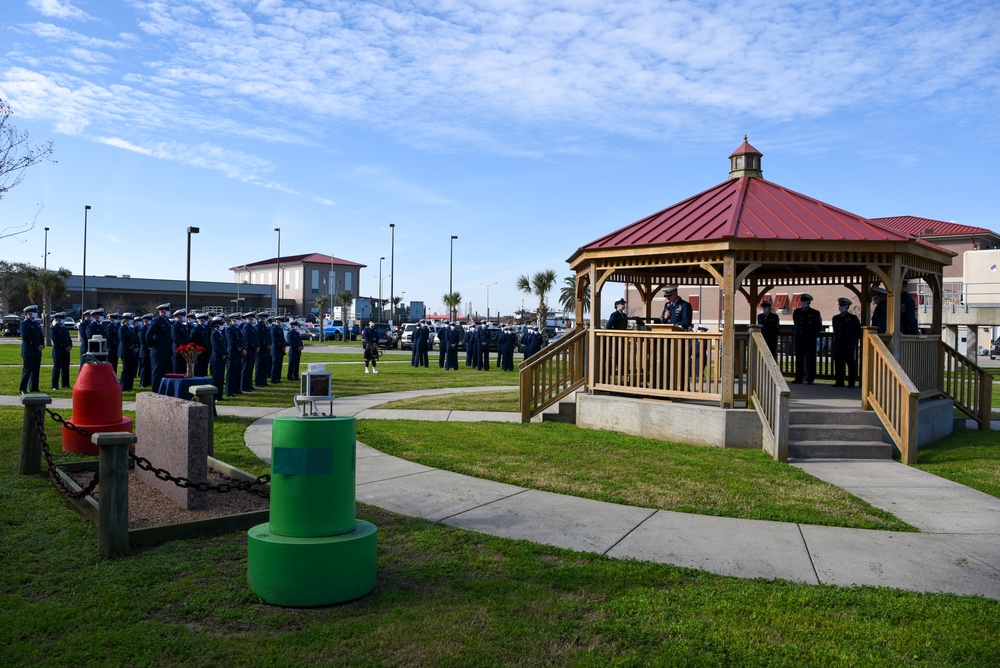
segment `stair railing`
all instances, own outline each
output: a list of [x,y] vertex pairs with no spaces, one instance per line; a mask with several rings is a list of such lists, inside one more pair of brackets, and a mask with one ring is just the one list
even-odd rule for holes
[[579,327],[559,341],[548,346],[521,364],[519,372],[519,402],[522,422],[526,423],[545,409],[571,393],[586,383],[585,369],[587,328]]
[[788,462],[788,429],[791,392],[776,361],[772,355],[763,338],[760,325],[751,325],[750,330],[747,371],[748,379],[748,402],[755,410],[761,421],[763,436],[763,447],[776,461]]
[[861,342],[862,354],[862,375],[861,380],[862,408],[875,411],[893,442],[901,454],[901,461],[907,465],[916,463],[917,457],[918,419],[920,392],[885,345],[874,328],[865,327]]
[[957,409],[978,423],[979,430],[990,429],[990,422],[992,418],[992,377],[983,369],[948,345],[943,343],[944,370],[941,385],[942,392],[953,401]]

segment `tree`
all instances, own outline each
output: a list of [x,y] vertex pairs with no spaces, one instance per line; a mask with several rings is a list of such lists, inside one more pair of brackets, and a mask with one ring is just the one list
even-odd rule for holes
[[27,305],[29,299],[28,295],[27,278],[29,270],[36,268],[24,263],[0,261],[0,309],[4,312],[15,312]]
[[69,269],[63,268],[56,270],[39,269],[32,267],[26,272],[26,276],[29,298],[42,302],[42,325],[45,336],[46,345],[51,345],[49,325],[52,308],[53,298],[60,299],[65,295],[67,282],[72,274]]
[[[576,279],[572,276],[565,278],[563,286],[560,291],[560,304],[565,312],[570,313],[575,313],[576,305]],[[588,313],[590,304],[589,303],[590,287],[588,284],[584,291],[583,300],[583,312],[585,316]]]
[[556,281],[556,270],[545,270],[537,272],[530,278],[526,275],[522,275],[517,279],[516,286],[519,291],[538,297],[539,301],[537,313],[539,331],[544,333],[548,307],[546,303],[546,296],[552,289]]
[[457,308],[461,305],[462,297],[460,293],[456,291],[443,295],[443,302],[449,310],[450,319],[455,320],[457,316]]
[[342,340],[346,341],[350,340],[353,322],[348,320],[348,315],[354,300],[353,292],[345,290],[338,293],[337,297],[341,304],[342,310],[343,329]]
[[[36,146],[30,142],[28,133],[19,131],[9,120],[13,113],[8,103],[0,97],[0,199],[11,189],[17,186],[23,180],[25,172],[28,168],[44,160],[49,160],[53,150],[52,142]],[[15,231],[8,233],[9,227],[0,231],[0,238],[24,233],[33,228],[35,223],[34,218],[31,223],[15,227]]]
[[401,316],[401,309],[402,297],[396,296],[391,299],[393,306],[393,312],[392,319],[394,324],[398,323]]
[[326,307],[329,302],[329,296],[324,294],[315,299],[314,303],[318,310],[319,316],[320,343],[324,342],[324,326],[323,317]]

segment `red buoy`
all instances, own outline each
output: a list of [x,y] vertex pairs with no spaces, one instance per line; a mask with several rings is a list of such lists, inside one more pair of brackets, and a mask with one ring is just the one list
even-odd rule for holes
[[[133,420],[122,415],[122,391],[111,364],[101,361],[89,361],[82,366],[72,392],[73,402],[72,417],[70,421],[75,426],[93,433],[100,432],[131,432],[133,428]],[[68,428],[64,425],[62,429],[63,451],[93,456],[99,454],[99,448],[90,438]]]

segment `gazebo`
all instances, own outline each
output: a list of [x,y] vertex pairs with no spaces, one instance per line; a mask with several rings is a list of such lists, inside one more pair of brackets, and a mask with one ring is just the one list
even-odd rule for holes
[[[576,327],[573,333],[521,367],[521,419],[528,421],[571,392],[584,388],[588,394],[661,400],[664,406],[690,404],[715,407],[726,421],[726,411],[753,411],[762,423],[761,446],[782,460],[782,429],[787,430],[788,387],[783,377],[794,373],[794,356],[780,353],[774,359],[753,326],[737,326],[737,309],[744,308],[752,324],[761,297],[779,286],[838,286],[857,295],[863,324],[870,321],[870,292],[881,283],[887,290],[887,328],[883,334],[867,329],[860,348],[862,408],[876,411],[906,462],[915,460],[919,399],[946,395],[971,416],[982,421],[986,381],[981,370],[941,342],[942,267],[951,263],[951,251],[763,179],[760,153],[745,140],[730,156],[729,180],[579,247],[568,260],[576,280]],[[719,287],[722,297],[721,332],[676,331],[659,323],[652,301],[666,284]],[[634,330],[600,330],[601,290],[609,283],[627,284],[641,297],[643,316]],[[930,333],[911,336],[900,334],[900,294],[906,281],[924,281],[934,298]],[[583,324],[584,298],[589,298],[590,324]],[[819,369],[828,374],[832,365],[821,355]],[[781,350],[791,350],[791,341],[784,341]]]

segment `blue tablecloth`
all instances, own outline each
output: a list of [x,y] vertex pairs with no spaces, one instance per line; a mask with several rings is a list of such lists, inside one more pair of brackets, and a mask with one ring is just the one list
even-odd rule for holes
[[200,385],[212,385],[212,377],[196,377],[189,378],[185,377],[178,378],[164,377],[161,381],[158,391],[159,394],[170,396],[187,400],[192,400],[193,398],[189,390],[190,387]]

